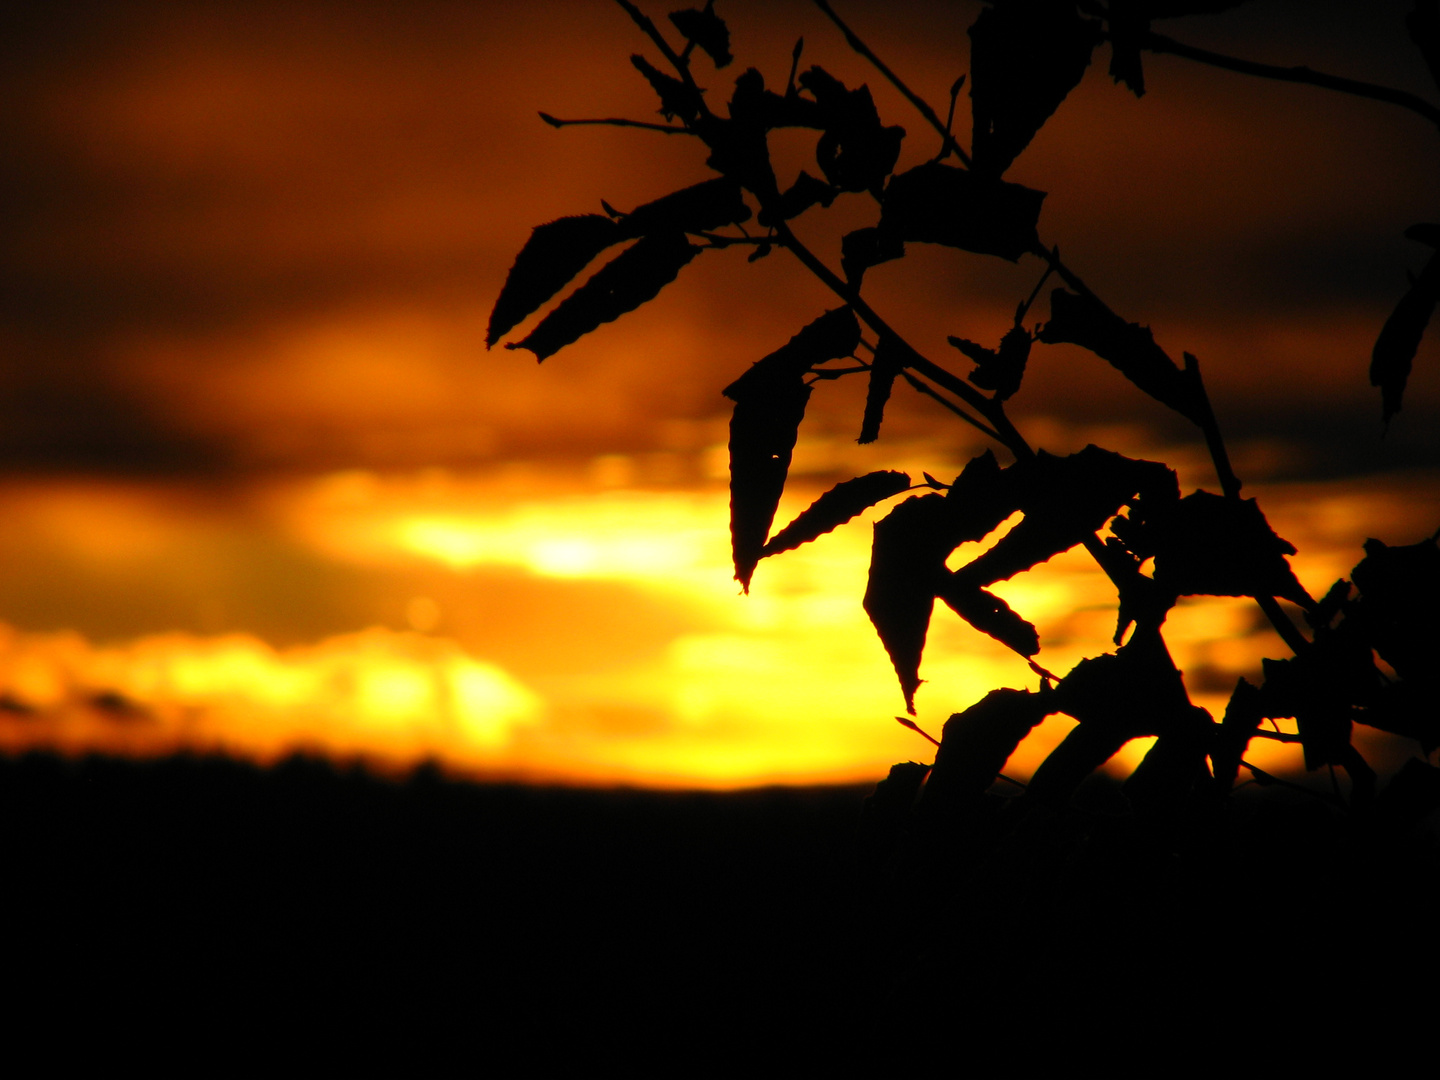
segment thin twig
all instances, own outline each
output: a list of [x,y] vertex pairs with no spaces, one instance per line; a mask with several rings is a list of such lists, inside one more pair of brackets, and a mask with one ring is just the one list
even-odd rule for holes
[[816,5],[840,30],[851,47],[871,62],[938,132],[944,141],[944,145],[957,154],[966,167],[971,167],[971,159],[928,103],[908,87],[850,28],[838,15],[826,0],[813,0]]
[[997,432],[944,397],[939,392],[922,382],[909,372],[902,369],[899,373],[914,389],[932,398],[963,420],[1002,444],[1005,442]]
[[1270,783],[1295,790],[1304,793],[1331,805],[1336,805],[1332,797],[1300,784],[1296,784],[1269,773],[1242,759],[1239,763],[1251,772],[1261,783]]
[[615,0],[636,24],[652,41],[680,76],[687,88],[694,92],[699,114],[708,118],[712,116],[686,62],[675,52],[655,25],[636,5],[627,0]]
[[1311,85],[1399,106],[1417,114],[1440,127],[1440,108],[1418,96],[1401,90],[1332,75],[1302,66],[1288,68],[1241,59],[1184,44],[1161,34],[1150,32],[1143,39],[1142,46],[1156,53],[1168,53],[1209,65],[1268,79]]
[[584,125],[599,125],[638,128],[672,134],[696,135],[696,132],[681,126],[639,121],[622,118],[600,118],[566,119],[558,118],[541,111],[538,116],[547,124],[555,128]]

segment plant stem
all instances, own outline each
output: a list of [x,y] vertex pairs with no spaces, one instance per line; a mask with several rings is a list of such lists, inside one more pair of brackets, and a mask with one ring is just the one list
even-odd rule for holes
[[957,154],[966,167],[970,167],[972,161],[955,139],[952,133],[926,101],[908,87],[850,28],[838,15],[826,0],[814,0],[815,4],[840,30],[851,47],[871,62],[938,132],[944,141],[945,148]]
[[1143,47],[1157,53],[1167,53],[1221,68],[1272,80],[1306,84],[1396,105],[1415,113],[1440,128],[1440,108],[1414,94],[1396,89],[1319,72],[1304,66],[1282,67],[1237,58],[1184,44],[1162,34],[1148,32],[1143,40]]
[[599,125],[638,128],[672,134],[696,135],[696,132],[681,126],[639,121],[622,118],[600,118],[566,119],[558,118],[541,111],[538,116],[547,124],[555,128],[583,125]]

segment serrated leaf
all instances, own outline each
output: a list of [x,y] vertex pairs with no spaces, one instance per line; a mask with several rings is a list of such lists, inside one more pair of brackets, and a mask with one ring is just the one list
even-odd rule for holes
[[1021,507],[1022,492],[1012,469],[1001,469],[992,452],[988,450],[969,461],[945,495],[948,509],[946,524],[952,551],[962,543],[980,541]]
[[705,52],[717,68],[723,68],[732,62],[728,26],[709,6],[703,9],[688,9],[669,13],[669,20],[683,36]]
[[776,379],[784,381],[804,375],[817,365],[852,354],[860,341],[859,324],[850,308],[846,306],[828,311],[805,327],[784,346],[758,361],[722,392],[735,401]]
[[536,227],[516,258],[490,316],[486,339],[487,347],[492,345],[563,288],[601,252],[626,238],[618,226],[607,217],[592,214],[561,218]]
[[899,471],[876,471],[837,484],[823,494],[794,520],[765,544],[761,557],[768,557],[797,547],[835,529],[877,503],[911,487],[910,476]]
[[884,191],[880,229],[904,241],[937,243],[973,252],[998,256],[1012,261],[1039,247],[1037,224],[1045,193],[932,161],[895,176]]
[[1402,297],[1383,326],[1374,346],[1369,374],[1370,384],[1382,390],[1383,419],[1386,424],[1401,410],[1403,395],[1421,339],[1440,298],[1440,252],[1436,252]]
[[883,419],[884,408],[890,396],[894,381],[903,366],[895,344],[888,336],[881,336],[872,359],[860,435],[857,441],[862,444],[873,442],[878,437]]
[[641,55],[637,54],[631,57],[632,65],[644,76],[661,100],[660,112],[668,120],[678,115],[685,123],[693,123],[699,115],[701,104],[698,94],[680,80],[658,70]]
[[945,724],[939,749],[922,797],[922,804],[928,811],[941,812],[973,802],[989,788],[1021,742],[1047,716],[1049,694],[1002,688],[993,691],[962,712],[953,714]]
[[739,183],[727,177],[719,177],[680,190],[638,207],[620,222],[621,231],[628,237],[663,232],[702,232],[749,220],[751,213],[743,198]]
[[1017,463],[1005,472],[1015,488],[1012,499],[1024,513],[1023,519],[989,550],[956,572],[958,584],[969,587],[984,586],[1010,577],[1083,542],[1116,513],[1121,506],[1146,490],[1163,494],[1173,490],[1174,474],[1162,464],[1131,459],[1090,445],[1078,453],[1061,459],[1042,451],[1033,459]]
[[1013,611],[1003,599],[983,589],[960,585],[952,576],[940,587],[938,595],[953,611],[973,627],[998,641],[1022,656],[1031,657],[1039,651],[1038,633],[1033,625]]
[[683,233],[659,233],[644,237],[603,267],[536,326],[524,340],[505,347],[530,349],[541,361],[585,334],[654,298],[701,249],[689,243]]
[[997,177],[1004,172],[1082,77],[1100,37],[1100,24],[1077,16],[1074,3],[1063,0],[1011,0],[983,10],[968,32],[971,40],[972,157],[977,171]]
[[868,87],[863,85],[854,90],[847,89],[842,82],[818,67],[812,67],[800,75],[800,84],[814,95],[825,131],[817,144],[816,159],[827,180],[842,191],[869,191],[878,195],[884,180],[894,169],[905,133],[904,127],[882,125]]
[[735,401],[730,427],[730,521],[735,577],[746,591],[761,555],[783,491],[800,425],[811,391],[799,373],[790,373],[747,387],[745,393],[730,395]]
[[1108,362],[1142,391],[1198,424],[1204,423],[1203,402],[1192,379],[1178,367],[1156,343],[1149,328],[1126,322],[1093,297],[1056,289],[1051,295],[1051,319],[1036,334],[1037,339],[1046,343],[1074,343],[1089,350]]
[[1313,603],[1284,558],[1295,553],[1295,547],[1275,534],[1255,500],[1239,500],[1199,490],[1183,499],[1154,506],[1143,505],[1131,519],[1130,534],[1140,522],[1144,533],[1143,551],[1155,557],[1154,581],[1172,595],[1279,596],[1307,608]]
[[935,597],[935,590],[945,570],[944,561],[952,548],[945,539],[947,511],[943,495],[926,495],[903,501],[875,525],[870,567],[863,606],[890,657],[906,701],[907,711],[914,715],[914,695],[919,683],[918,673]]
[[848,283],[858,286],[862,283],[864,272],[872,266],[903,257],[905,253],[904,243],[896,234],[874,227],[865,227],[846,234],[842,237],[842,250],[841,267]]

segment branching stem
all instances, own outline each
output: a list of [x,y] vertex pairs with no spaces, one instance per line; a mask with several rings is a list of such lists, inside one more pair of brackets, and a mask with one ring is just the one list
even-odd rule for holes
[[1405,91],[1319,72],[1304,66],[1283,67],[1241,59],[1184,44],[1161,34],[1149,32],[1143,40],[1143,47],[1157,53],[1167,53],[1221,68],[1272,80],[1306,84],[1396,105],[1413,112],[1440,128],[1440,108],[1420,97]]
[[968,168],[971,164],[969,156],[954,137],[952,133],[926,101],[908,87],[850,28],[838,15],[826,0],[814,0],[815,4],[840,30],[852,48],[867,59],[921,114],[941,136],[946,149],[954,152]]

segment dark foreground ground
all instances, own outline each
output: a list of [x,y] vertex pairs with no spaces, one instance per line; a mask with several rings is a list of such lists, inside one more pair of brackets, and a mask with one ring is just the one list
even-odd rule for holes
[[[219,760],[65,762],[34,756],[0,762],[0,864],[8,1009],[1,1023],[11,1053],[38,1048],[55,1065],[126,1063],[195,1075],[375,1071],[398,1075],[1056,1075],[1059,1068],[1165,1075],[1203,1059],[1245,1076],[1267,1061],[1326,1060],[1361,1048],[1377,1066],[1408,1045],[1432,1064],[1437,998],[1434,842],[1412,824],[1379,840],[1354,832],[1314,799],[1245,802],[1232,826],[1182,848],[1113,814],[1105,789],[1084,817],[1030,821],[1000,847],[927,847],[897,864],[882,830],[860,824],[864,788],[772,789],[725,795],[461,785],[424,772],[399,785],[301,760],[268,771]],[[933,872],[958,859],[978,870]]]

